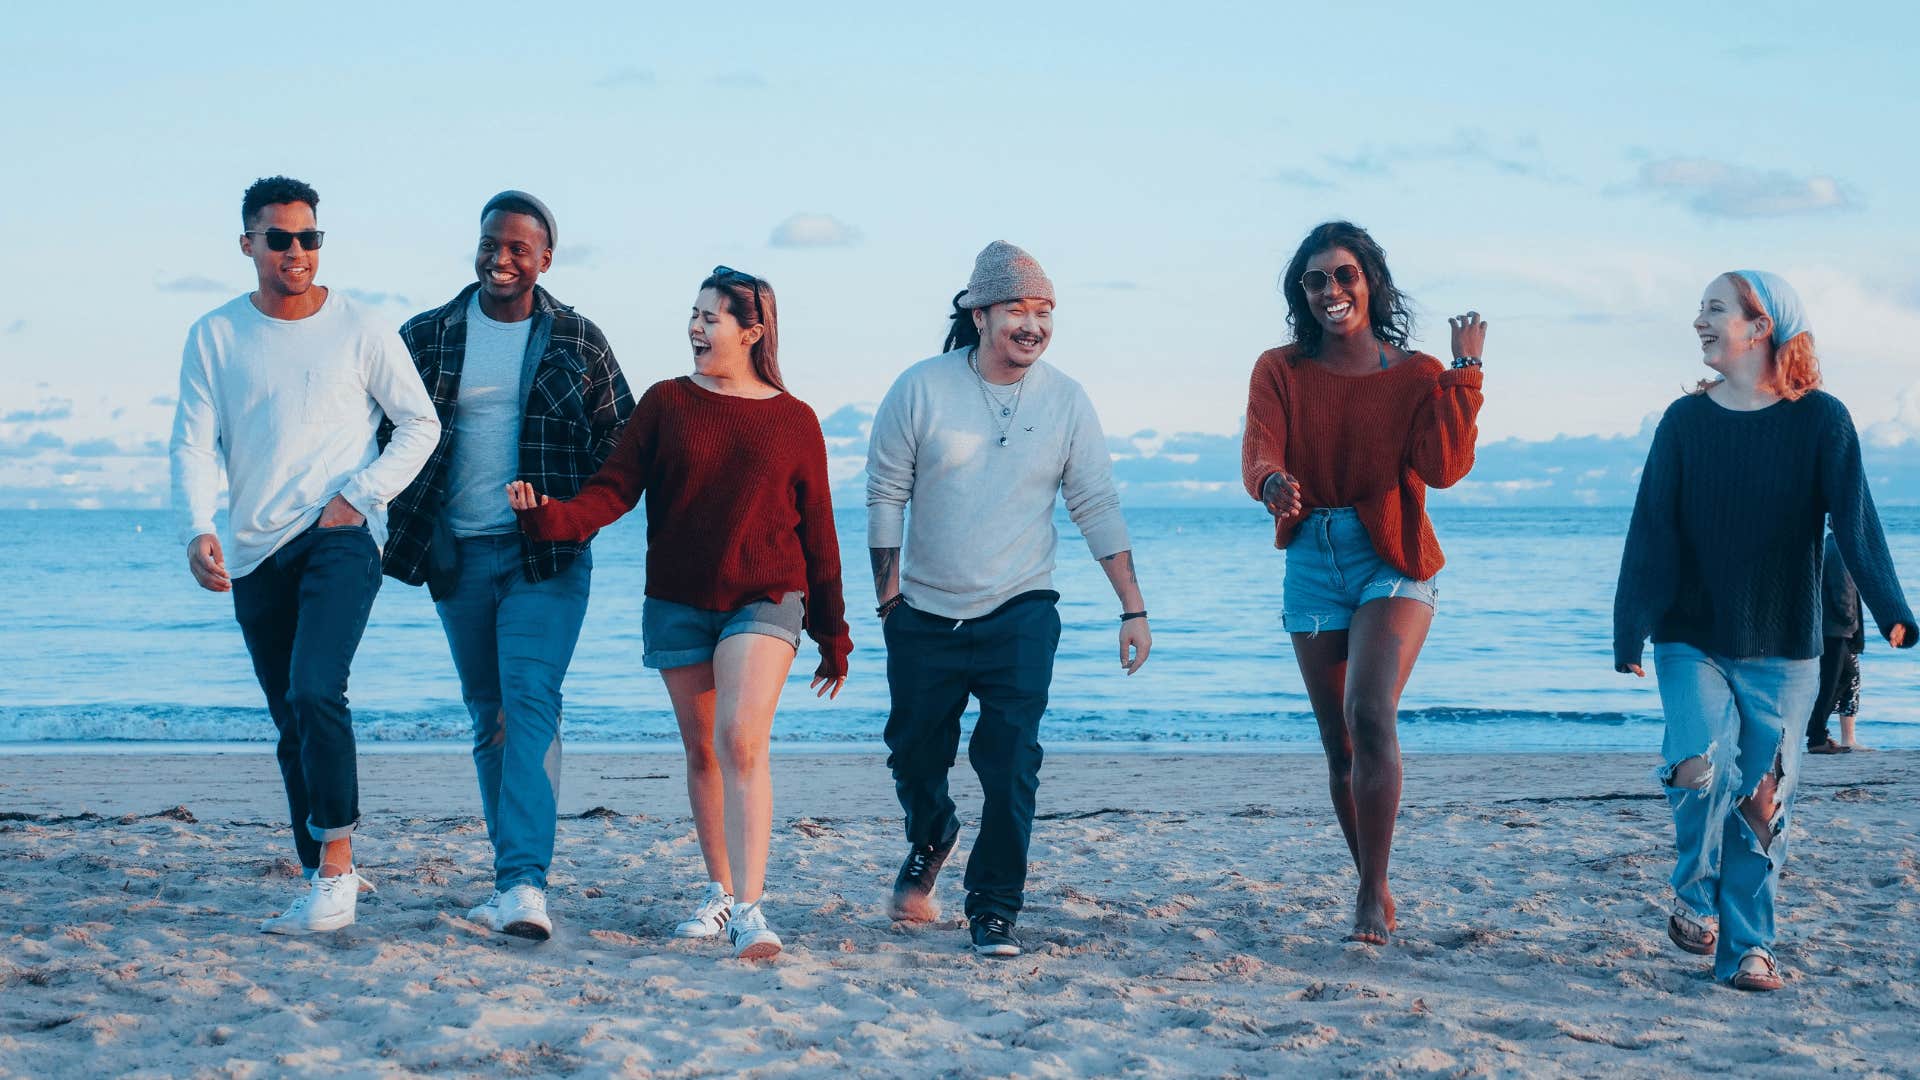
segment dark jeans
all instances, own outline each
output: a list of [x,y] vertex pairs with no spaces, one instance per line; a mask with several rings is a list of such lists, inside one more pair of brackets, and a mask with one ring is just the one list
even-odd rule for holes
[[380,554],[365,526],[311,529],[292,540],[248,574],[233,581],[235,613],[279,735],[277,754],[285,785],[296,845],[303,868],[319,867],[322,843],[349,835],[359,815],[355,743],[346,696],[349,670],[381,581]]
[[1039,772],[1043,757],[1037,730],[1046,705],[1061,627],[1053,591],[1039,591],[1020,595],[984,617],[961,621],[929,614],[902,604],[884,622],[892,707],[884,735],[910,845],[944,845],[955,839],[960,827],[948,788],[948,773],[956,759],[962,713],[971,694],[981,705],[968,756],[985,792],[978,837],[966,864],[967,916],[992,913],[1014,920],[1022,908]]
[[1847,687],[1849,671],[1847,661],[1851,653],[1851,638],[1828,637],[1823,640],[1824,649],[1820,659],[1819,686],[1806,729],[1807,745],[1811,748],[1831,741],[1829,721]]

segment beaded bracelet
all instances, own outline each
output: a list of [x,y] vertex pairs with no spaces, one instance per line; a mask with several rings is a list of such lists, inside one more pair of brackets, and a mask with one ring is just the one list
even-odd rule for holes
[[1452,366],[1455,369],[1462,369],[1470,367],[1481,367],[1482,363],[1481,359],[1477,357],[1459,357],[1454,359]]

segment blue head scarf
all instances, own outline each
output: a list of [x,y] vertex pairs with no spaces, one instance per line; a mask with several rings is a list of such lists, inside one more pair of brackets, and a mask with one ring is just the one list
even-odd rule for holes
[[1794,288],[1777,274],[1758,270],[1739,270],[1734,272],[1752,287],[1764,311],[1773,322],[1771,339],[1775,347],[1779,348],[1799,334],[1810,331],[1803,304]]

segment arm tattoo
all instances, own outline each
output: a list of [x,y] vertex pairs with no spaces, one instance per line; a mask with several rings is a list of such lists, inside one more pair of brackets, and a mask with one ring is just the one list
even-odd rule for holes
[[1117,569],[1124,570],[1127,582],[1137,587],[1138,581],[1132,556],[1130,549],[1101,558],[1102,563],[1114,563]]
[[885,592],[890,581],[894,579],[898,569],[900,548],[870,548],[870,559],[877,599],[883,601],[889,598]]

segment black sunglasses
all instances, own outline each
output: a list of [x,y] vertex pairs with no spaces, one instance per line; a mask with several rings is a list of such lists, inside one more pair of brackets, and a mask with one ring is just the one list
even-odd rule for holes
[[758,277],[724,265],[719,265],[713,268],[711,276],[717,279],[729,277],[744,281],[751,287],[754,299],[755,317],[755,325],[765,324],[765,320],[760,298],[760,291],[763,281]]
[[1315,269],[1306,271],[1300,278],[1300,283],[1306,291],[1316,293],[1324,291],[1328,286],[1329,280],[1336,281],[1343,287],[1351,287],[1364,276],[1364,271],[1356,264],[1348,263],[1335,268],[1331,275],[1326,271]]
[[321,248],[325,234],[323,230],[312,229],[295,232],[278,229],[268,229],[263,231],[248,231],[247,236],[265,236],[268,249],[273,252],[284,252],[289,250],[296,239],[305,251],[315,251]]

